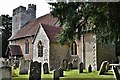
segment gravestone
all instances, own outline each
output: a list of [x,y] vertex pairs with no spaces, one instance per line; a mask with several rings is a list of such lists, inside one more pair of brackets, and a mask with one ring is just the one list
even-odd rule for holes
[[92,66],[90,64],[88,67],[88,71],[89,73],[92,72]]
[[28,74],[29,66],[29,61],[27,60],[23,60],[25,59],[21,60],[20,65],[20,70],[19,74]]
[[115,68],[113,65],[113,72],[115,80],[120,80],[120,75],[116,66]]
[[18,68],[19,68],[19,60],[16,60],[15,63],[15,67]]
[[110,62],[106,61],[103,61],[101,65],[100,70],[99,69],[98,75],[104,74],[106,71],[107,64]]
[[57,69],[59,70],[59,77],[63,77],[63,69],[61,68]]
[[53,69],[53,80],[60,80],[59,75],[59,70],[55,69],[54,71]]
[[70,62],[68,64],[68,70],[72,69],[73,64]]
[[67,61],[66,60],[62,60],[60,64],[60,67],[64,70],[62,71],[66,71],[67,67]]
[[83,73],[83,63],[81,61],[79,64],[79,68],[77,69],[79,69],[79,73]]
[[44,63],[43,66],[43,70],[44,74],[49,74],[49,72],[48,63]]
[[40,63],[36,61],[35,62],[31,62],[30,67],[29,80],[41,80],[41,63]]
[[14,69],[19,68],[19,60],[15,60],[14,65],[13,63],[13,67]]
[[4,66],[0,67],[0,80],[12,80],[12,72],[11,73],[12,70],[10,69],[12,68],[7,66]]
[[78,60],[77,59],[73,59],[72,63],[73,65],[73,69],[78,69]]
[[109,68],[109,62],[107,62],[106,69],[105,73],[106,72],[108,72]]

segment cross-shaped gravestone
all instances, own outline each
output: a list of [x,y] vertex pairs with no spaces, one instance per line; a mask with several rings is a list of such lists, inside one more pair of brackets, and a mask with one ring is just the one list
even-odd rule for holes
[[110,62],[106,61],[103,61],[101,65],[100,69],[98,73],[98,75],[104,74],[105,73],[107,69],[107,64]]
[[41,80],[41,63],[40,63],[36,61],[35,62],[31,62],[30,67],[30,69],[29,80]]
[[48,63],[44,63],[43,66],[43,70],[44,74],[49,74]]

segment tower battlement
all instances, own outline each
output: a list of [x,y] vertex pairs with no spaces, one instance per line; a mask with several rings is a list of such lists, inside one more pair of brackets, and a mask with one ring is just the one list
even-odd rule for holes
[[18,30],[22,28],[27,22],[32,20],[36,18],[36,5],[32,4],[28,4],[28,8],[26,10],[26,7],[22,6],[20,6],[14,9],[13,11],[12,24],[12,35],[13,37],[15,33],[16,34]]
[[28,9],[35,9],[36,11],[36,5],[32,4],[28,4]]
[[26,7],[22,6],[20,6],[16,8],[13,10],[13,16],[18,14],[18,13],[26,11]]

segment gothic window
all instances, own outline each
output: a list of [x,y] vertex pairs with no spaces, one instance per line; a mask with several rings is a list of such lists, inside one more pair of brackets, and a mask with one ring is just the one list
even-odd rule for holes
[[43,46],[41,41],[39,41],[38,44],[38,57],[43,57]]
[[25,42],[25,54],[29,54],[29,41],[27,39]]
[[77,45],[75,41],[74,41],[71,46],[71,55],[77,55]]

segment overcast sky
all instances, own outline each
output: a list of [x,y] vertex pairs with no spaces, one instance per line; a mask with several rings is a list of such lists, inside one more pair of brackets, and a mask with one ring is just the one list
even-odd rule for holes
[[22,6],[28,7],[28,4],[36,4],[37,8],[36,15],[36,17],[38,17],[47,13],[49,13],[50,9],[49,11],[49,6],[46,1],[45,3],[45,0],[0,0],[0,15],[3,14],[10,14],[8,15],[12,16],[13,10],[14,9],[21,5]]

